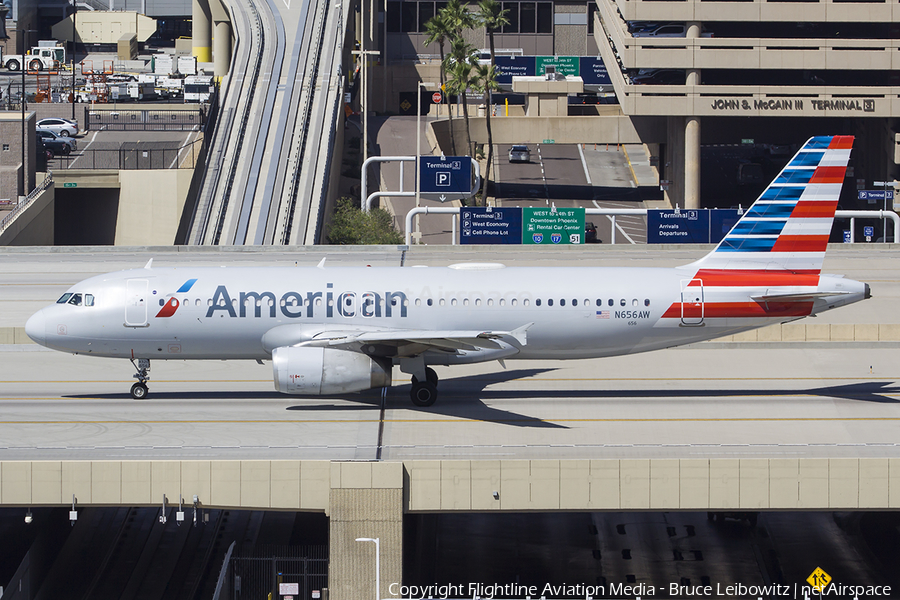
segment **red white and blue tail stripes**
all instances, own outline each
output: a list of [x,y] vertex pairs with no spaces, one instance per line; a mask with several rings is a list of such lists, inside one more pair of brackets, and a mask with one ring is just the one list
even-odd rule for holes
[[820,273],[853,142],[853,136],[811,137],[714,250],[702,259],[679,270],[683,273],[680,298],[669,306],[660,322],[661,326],[715,324],[738,331],[761,326],[761,321],[781,322],[813,314],[818,300],[822,306],[835,305],[847,291],[834,289],[830,280],[824,286]]
[[704,269],[727,270],[782,269],[793,272],[812,273],[820,272],[853,141],[853,136],[824,136],[810,138],[722,241],[715,250],[695,265]]

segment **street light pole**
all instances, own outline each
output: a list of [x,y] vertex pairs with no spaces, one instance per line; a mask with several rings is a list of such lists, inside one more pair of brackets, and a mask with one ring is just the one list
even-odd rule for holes
[[380,547],[379,549],[380,538],[356,538],[356,542],[374,542],[376,551],[375,562],[375,600],[380,600]]
[[75,93],[75,50],[77,42],[76,16],[77,14],[77,0],[73,0],[73,7],[72,20],[73,24],[72,31],[72,44],[71,67],[72,85],[71,83],[72,106],[72,120],[76,121],[75,112],[75,104],[76,100]]
[[26,141],[25,104],[25,87],[26,83],[25,76],[25,61],[26,35],[26,30],[22,29],[20,32],[22,40],[22,50],[20,67],[22,76],[20,100],[22,127],[21,135],[22,148],[21,152],[22,172],[20,196],[27,196],[26,149],[25,151]]
[[[363,135],[362,139],[363,153],[363,164],[368,157],[367,138],[368,106],[368,96],[367,77],[366,73],[368,65],[368,61],[367,56],[374,55],[380,55],[380,51],[373,50],[369,51],[363,49],[359,50],[353,50],[351,53],[359,56],[363,62],[361,69],[361,107],[363,114]],[[363,195],[365,197],[365,189]]]
[[[886,181],[873,181],[873,186],[882,186],[884,191],[883,209],[886,213],[887,210],[887,203],[888,197],[887,195],[888,187],[897,188],[899,183],[895,180],[894,182],[885,180]],[[884,229],[883,236],[883,243],[887,243],[887,218],[885,218],[883,224]],[[894,240],[894,244],[900,242],[900,240]],[[893,192],[896,196],[896,191]]]
[[28,192],[26,161],[26,133],[25,110],[26,65],[27,60],[26,56],[27,40],[27,33],[35,32],[38,30],[30,30],[20,29],[19,31],[22,42],[22,50],[20,67],[22,75],[20,102],[21,107],[22,129],[22,150],[21,155],[22,165],[21,196],[27,196]]
[[[416,157],[415,180],[415,207],[420,208],[420,186],[421,188],[420,175],[421,145],[421,105],[422,89],[433,89],[437,86],[432,82],[417,82],[417,110],[416,133]],[[416,221],[415,236],[417,244],[421,238],[421,233],[419,229],[419,220],[417,215]]]

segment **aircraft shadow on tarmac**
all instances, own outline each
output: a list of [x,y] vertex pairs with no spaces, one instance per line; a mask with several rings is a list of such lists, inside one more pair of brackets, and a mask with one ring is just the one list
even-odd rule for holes
[[[761,397],[800,396],[809,396],[879,403],[900,403],[900,399],[888,396],[888,394],[900,394],[900,386],[892,382],[861,382],[846,385],[807,389],[754,389],[750,388],[732,389],[660,389],[622,390],[568,390],[564,389],[544,390],[534,393],[541,398],[604,399],[670,399],[746,397],[752,395]],[[482,399],[490,400],[523,398],[523,392],[517,391],[487,390],[481,394]]]
[[[753,395],[765,398],[792,395],[842,399],[854,402],[885,403],[900,403],[900,399],[889,396],[900,393],[900,385],[894,382],[864,382],[809,389],[743,389],[587,390],[553,389],[531,393],[526,391],[486,389],[488,385],[532,377],[554,369],[523,369],[453,378],[442,380],[443,399],[431,407],[416,407],[408,401],[406,384],[389,388],[385,400],[385,408],[410,410],[427,414],[501,423],[522,427],[549,428],[568,428],[530,415],[521,414],[486,405],[484,401],[526,398],[530,396],[551,399],[666,399],[742,397]],[[380,410],[382,406],[382,390],[370,390],[359,394],[307,397],[316,404],[295,404],[285,408],[291,411],[343,411]],[[147,402],[196,400],[200,401],[231,400],[285,400],[285,395],[272,391],[193,391],[189,392],[153,392]],[[61,397],[80,400],[118,400],[134,402],[129,393],[65,395]],[[351,401],[347,404],[325,403],[329,401]]]
[[[483,400],[489,393],[485,392],[485,387],[492,384],[526,378],[547,372],[554,369],[524,369],[468,376],[442,380],[442,391],[444,398],[431,407],[418,407],[410,403],[406,394],[408,386],[397,386],[389,390],[385,401],[385,408],[410,410],[436,416],[444,416],[506,424],[518,427],[569,429],[565,426],[545,421],[539,418],[504,410],[486,405]],[[366,392],[353,400],[367,404],[374,404],[373,408],[381,408],[381,394]],[[305,411],[310,410],[332,410],[340,407],[318,403],[314,405],[303,404],[288,407],[287,410]],[[346,400],[346,397],[334,396],[335,400]],[[355,408],[342,406],[339,408]]]

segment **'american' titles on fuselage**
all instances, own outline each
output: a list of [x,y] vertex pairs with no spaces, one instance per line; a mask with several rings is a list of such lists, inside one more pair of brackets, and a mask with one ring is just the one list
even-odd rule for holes
[[[339,293],[335,299],[333,283],[326,283],[326,292],[318,291],[308,291],[304,293],[296,291],[289,291],[282,294],[277,302],[275,293],[271,292],[242,291],[238,293],[238,302],[239,310],[235,310],[231,295],[225,285],[219,285],[216,289],[206,315],[207,319],[220,311],[233,318],[247,316],[247,300],[252,300],[255,308],[252,317],[262,317],[262,304],[268,304],[270,318],[276,318],[276,304],[282,315],[291,319],[304,317],[313,318],[320,316],[322,307],[326,318],[333,318],[336,311],[341,317],[352,318],[358,315],[365,318],[389,318],[396,315],[402,318],[407,317],[408,299],[403,291],[389,291],[382,293],[370,291],[361,292],[345,291]],[[324,294],[324,306],[316,300],[323,299]]]

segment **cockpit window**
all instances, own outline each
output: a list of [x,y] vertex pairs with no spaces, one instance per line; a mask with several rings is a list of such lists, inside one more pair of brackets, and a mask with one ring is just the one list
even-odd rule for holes
[[82,304],[82,295],[77,293],[73,294],[71,298],[69,299],[68,304],[79,306]]
[[94,304],[94,296],[91,294],[85,294],[84,299],[84,305],[87,306],[93,306]]
[[74,294],[70,293],[65,293],[58,299],[57,303],[63,304],[67,302],[71,297]]

